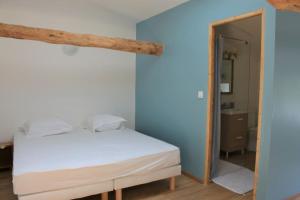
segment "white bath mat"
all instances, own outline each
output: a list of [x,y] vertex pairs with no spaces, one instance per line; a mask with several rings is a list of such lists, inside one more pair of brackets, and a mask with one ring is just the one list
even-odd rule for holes
[[[218,177],[212,179],[214,183],[215,183],[227,189],[239,194],[244,194],[252,190],[253,190],[253,182],[254,174],[255,173],[250,170],[243,167],[238,166],[225,161],[221,161],[224,163],[220,163],[219,167],[222,171],[220,172]],[[224,168],[222,169],[222,164]]]
[[218,164],[218,168],[216,177],[223,176],[230,173],[235,172],[241,169],[242,169],[242,167],[238,165],[222,160],[219,160]]

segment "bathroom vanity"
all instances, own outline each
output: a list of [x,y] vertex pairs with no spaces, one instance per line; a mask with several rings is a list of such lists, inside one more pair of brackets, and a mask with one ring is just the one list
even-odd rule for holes
[[241,111],[230,110],[226,111],[222,111],[221,118],[221,151],[227,152],[226,153],[226,157],[228,158],[230,152],[239,151],[243,152],[244,154],[244,151],[247,147],[247,140],[248,118],[248,114],[249,113]]

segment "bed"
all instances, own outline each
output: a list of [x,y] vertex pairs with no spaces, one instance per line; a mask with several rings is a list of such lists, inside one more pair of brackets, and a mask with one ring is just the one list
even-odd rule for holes
[[92,134],[86,130],[78,129],[70,133],[46,137],[32,138],[26,137],[22,132],[15,134],[14,141],[14,156],[13,179],[14,192],[20,200],[64,200],[78,198],[102,193],[102,199],[108,199],[107,192],[115,190],[117,200],[122,199],[122,189],[125,188],[158,180],[170,178],[170,189],[175,189],[175,176],[181,175],[180,156],[179,148],[164,142],[142,134],[130,129],[125,129],[102,132],[103,133]]

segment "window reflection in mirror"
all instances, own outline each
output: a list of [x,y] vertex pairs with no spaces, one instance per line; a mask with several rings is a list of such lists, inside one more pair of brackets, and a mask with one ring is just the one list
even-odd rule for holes
[[224,59],[223,62],[221,74],[221,90],[222,94],[232,94],[233,92],[233,76],[234,64],[234,60],[230,59]]

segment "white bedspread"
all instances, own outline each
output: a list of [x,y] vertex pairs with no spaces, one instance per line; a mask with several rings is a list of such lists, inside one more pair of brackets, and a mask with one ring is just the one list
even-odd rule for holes
[[179,148],[129,129],[124,129],[100,133],[92,134],[84,130],[79,130],[66,134],[37,138],[28,138],[22,133],[17,133],[14,138],[14,161],[13,176],[14,190],[16,194],[28,194],[77,186],[88,184],[92,184],[103,181],[135,174],[139,174],[180,164],[180,157]]

